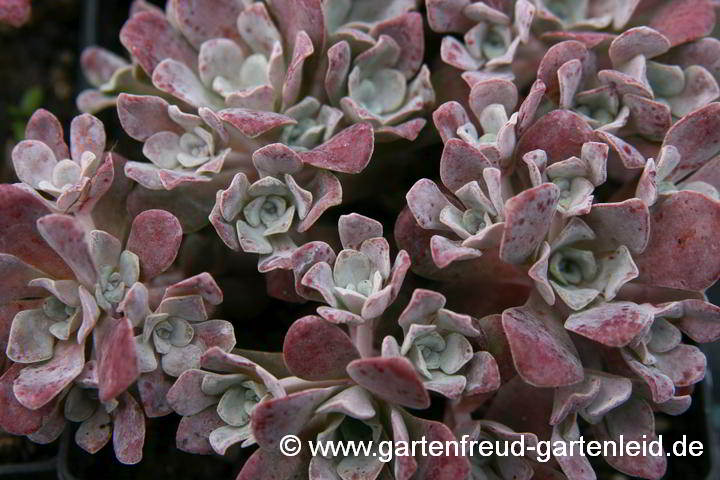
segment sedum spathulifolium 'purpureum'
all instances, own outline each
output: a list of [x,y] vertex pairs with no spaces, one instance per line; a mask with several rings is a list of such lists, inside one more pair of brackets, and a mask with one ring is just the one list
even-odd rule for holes
[[[714,4],[704,0],[633,1],[305,0],[168,0],[164,8],[136,0],[119,35],[124,53],[90,46],[79,61],[91,87],[77,96],[78,116],[62,121],[46,110],[35,111],[9,157],[17,182],[0,185],[0,428],[39,443],[50,443],[67,432],[81,448],[94,454],[111,441],[118,461],[139,463],[155,417],[175,418],[177,449],[196,454],[232,455],[239,447],[253,450],[237,476],[239,480],[308,478],[312,480],[595,479],[598,464],[579,454],[555,452],[551,463],[532,457],[403,454],[383,463],[379,455],[283,456],[277,447],[286,434],[310,441],[520,440],[531,446],[546,438],[567,445],[583,436],[598,440],[655,440],[655,412],[678,416],[690,407],[694,386],[705,377],[706,358],[696,344],[720,340],[720,309],[708,302],[704,292],[720,277],[720,77]],[[667,456],[605,456],[603,470],[657,480],[667,472]],[[282,332],[282,341],[263,351],[245,319],[266,317],[261,296],[286,302],[285,321],[261,327]],[[29,2],[0,0],[0,21],[17,26],[29,18]],[[114,109],[126,141],[117,144],[95,113]]]

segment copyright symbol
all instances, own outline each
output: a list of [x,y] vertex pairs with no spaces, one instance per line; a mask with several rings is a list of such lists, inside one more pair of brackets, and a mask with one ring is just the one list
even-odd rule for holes
[[301,441],[297,436],[293,435],[286,435],[281,439],[279,447],[282,454],[286,456],[295,456],[300,453],[301,447]]

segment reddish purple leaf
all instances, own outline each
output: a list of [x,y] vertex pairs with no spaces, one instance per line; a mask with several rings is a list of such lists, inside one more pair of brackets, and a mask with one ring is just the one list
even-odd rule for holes
[[651,232],[649,244],[643,253],[633,257],[641,273],[636,281],[652,285],[687,290],[704,290],[713,284],[720,276],[720,244],[716,241],[717,233],[720,229],[720,204],[700,193],[689,191],[680,191],[667,197],[653,207],[651,213]]
[[287,332],[284,340],[283,351],[286,364],[293,375],[309,380],[324,380],[346,378],[345,370],[348,364],[359,357],[358,353],[348,335],[339,327],[329,323],[320,317],[310,315],[296,320]]
[[608,251],[616,249],[623,244],[633,253],[640,253],[646,248],[650,234],[650,217],[648,209],[644,202],[636,198],[616,203],[604,203],[594,204],[589,214],[582,218],[596,235],[595,244],[603,251]]
[[37,229],[36,222],[40,218],[51,213],[38,197],[15,185],[4,184],[0,186],[0,251],[17,257],[36,268],[58,278],[72,278],[72,271],[60,257],[44,240]]
[[47,405],[39,409],[32,410],[18,402],[13,392],[13,383],[27,365],[15,363],[0,378],[0,403],[3,407],[0,410],[0,427],[5,431],[14,435],[27,435],[37,431],[42,426],[46,416],[54,409],[54,402]]
[[556,387],[569,385],[583,380],[583,368],[575,350],[568,336],[562,332],[557,319],[548,310],[542,311],[534,311],[526,306],[505,310],[502,315],[503,328],[507,337],[512,353],[514,364],[519,374],[527,383],[539,387]]
[[524,262],[542,242],[547,234],[556,209],[559,193],[559,189],[553,184],[547,183],[524,191],[508,200],[505,204],[505,224],[500,251],[501,258],[506,262],[518,264]]
[[56,160],[60,160],[70,158],[69,150],[64,138],[63,128],[58,119],[50,112],[44,109],[38,109],[33,114],[31,118],[29,119],[25,129],[25,140],[37,140],[43,142],[52,150],[55,155]]
[[132,324],[127,318],[106,321],[115,322],[100,343],[98,367],[99,389],[99,397],[101,402],[107,402],[117,397],[135,382],[139,375],[136,356],[136,347]]
[[137,14],[127,20],[120,32],[120,40],[123,45],[138,62],[146,73],[151,76],[155,68],[162,60],[170,58],[181,62],[194,69],[197,67],[197,54],[188,42],[176,31],[162,14],[148,11]]
[[71,268],[80,282],[87,285],[94,285],[96,278],[95,268],[91,258],[85,229],[81,222],[74,217],[67,215],[51,214],[37,220],[37,228],[44,239],[62,258]]
[[122,93],[118,96],[117,105],[117,112],[123,129],[133,138],[140,141],[144,141],[154,134],[163,131],[168,131],[180,134],[184,133],[183,129],[169,117],[168,112],[169,104],[163,98],[152,96],[145,96]]
[[300,157],[304,163],[320,168],[343,173],[360,173],[368,165],[374,149],[374,136],[372,126],[366,123],[360,123],[347,128],[334,135],[331,139],[309,151],[299,153]]
[[16,398],[24,406],[31,409],[37,409],[46,405],[71,383],[82,371],[85,363],[84,345],[71,341],[64,341],[56,343],[54,351],[53,358],[47,362],[37,365],[27,366],[23,369],[15,380],[13,390]]
[[275,398],[259,403],[252,412],[251,419],[251,427],[253,435],[259,445],[263,448],[272,449],[276,448],[281,439],[286,435],[290,434],[299,435],[307,423],[314,417],[316,409],[336,391],[334,387],[318,389],[318,388],[300,391],[281,398]]
[[176,258],[182,239],[182,228],[176,217],[170,213],[162,210],[147,210],[134,217],[129,237],[127,242],[126,249],[137,254],[140,260],[142,279],[150,279],[165,271]]
[[206,40],[217,38],[228,38],[242,44],[236,21],[238,16],[243,9],[243,5],[239,2],[230,1],[202,0],[189,0],[179,1],[175,0],[172,4],[174,13],[180,30],[187,39],[197,48]]
[[673,178],[680,178],[702,166],[708,160],[716,155],[720,150],[720,103],[712,103],[687,115],[674,124],[667,133],[662,146],[673,145],[679,150],[681,161],[673,172]]
[[428,407],[430,403],[429,395],[422,382],[411,363],[403,357],[375,357],[355,360],[348,365],[347,372],[353,380],[379,397],[391,403],[409,407],[423,409]]
[[570,315],[565,322],[565,328],[575,333],[591,339],[602,344],[612,347],[622,347],[627,345],[643,332],[652,324],[654,317],[653,310],[628,302],[615,302],[600,305]]
[[25,24],[30,19],[31,13],[31,4],[30,0],[2,0],[0,3],[0,23],[5,23],[14,27],[18,28]]
[[130,465],[138,463],[142,460],[142,453],[145,437],[145,418],[141,409],[137,402],[128,392],[122,394],[119,404],[113,412],[113,445],[116,458],[122,463]]
[[538,149],[544,150],[548,158],[548,164],[564,160],[572,156],[581,157],[582,144],[593,140],[593,132],[589,125],[579,115],[567,110],[554,110],[540,118],[528,128],[519,140],[516,150],[516,158],[520,158],[527,152]]
[[226,425],[224,421],[220,418],[215,407],[210,407],[196,414],[182,417],[179,423],[176,435],[176,444],[177,448],[185,452],[197,454],[209,455],[215,453],[209,442],[208,438],[211,432],[215,429]]
[[650,26],[667,37],[672,47],[710,35],[715,25],[716,17],[713,2],[702,0],[675,0],[664,4],[655,14],[650,21]]

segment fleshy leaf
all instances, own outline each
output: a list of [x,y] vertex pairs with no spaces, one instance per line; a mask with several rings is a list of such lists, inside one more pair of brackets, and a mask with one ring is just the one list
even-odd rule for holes
[[309,380],[325,380],[342,378],[346,376],[345,369],[348,364],[359,357],[358,353],[349,337],[338,327],[317,316],[306,316],[295,321],[287,332],[285,337],[283,349],[285,361],[290,371],[296,376]]
[[348,365],[347,371],[351,378],[360,385],[387,401],[412,408],[427,408],[430,402],[428,394],[411,363],[403,357],[376,357],[355,360]]

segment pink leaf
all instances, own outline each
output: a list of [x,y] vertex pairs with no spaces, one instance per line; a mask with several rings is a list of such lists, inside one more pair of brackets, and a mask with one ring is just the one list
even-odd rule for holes
[[38,365],[26,366],[15,379],[13,389],[16,398],[24,406],[31,409],[37,409],[46,405],[71,383],[82,371],[85,361],[84,345],[70,340],[56,343],[53,356],[50,361]]
[[635,261],[640,271],[638,282],[665,287],[701,291],[713,284],[720,276],[720,245],[715,240],[720,227],[720,204],[700,193],[689,191],[680,191],[667,197],[651,209],[651,234],[648,246],[642,254],[635,256]]
[[235,480],[292,480],[296,478],[298,474],[306,474],[308,458],[302,454],[290,457],[282,455],[276,452],[262,449],[257,449],[245,463]]
[[28,435],[40,429],[43,424],[45,417],[53,410],[55,401],[39,409],[31,410],[19,402],[15,397],[13,390],[13,383],[25,367],[25,365],[16,363],[9,368],[0,378],[0,402],[4,407],[0,411],[0,427],[5,431],[14,435]]
[[44,205],[38,197],[15,185],[0,185],[0,251],[16,256],[30,265],[59,278],[72,278],[72,272],[56,252],[45,242],[37,228],[36,220],[50,213],[49,209]]
[[353,380],[379,397],[389,402],[413,408],[428,408],[430,401],[428,393],[411,363],[403,357],[375,357],[355,360],[348,365],[347,372]]
[[132,325],[128,319],[108,320],[114,323],[111,329],[101,341],[98,365],[99,389],[99,397],[101,402],[107,402],[117,397],[124,392],[135,382],[139,375],[136,356],[136,345]]
[[40,233],[46,241],[67,263],[72,269],[79,281],[87,285],[94,285],[96,277],[95,269],[90,254],[85,230],[80,221],[71,216],[57,214],[53,214],[40,218],[37,222],[37,227]]
[[708,160],[716,155],[720,150],[720,103],[711,103],[687,115],[674,124],[667,133],[663,142],[663,147],[667,145],[673,145],[679,150],[681,161],[672,173],[673,178],[680,178],[702,166]]
[[539,387],[556,387],[568,385],[581,381],[583,377],[583,369],[579,358],[568,336],[563,333],[552,313],[548,310],[542,311],[535,311],[526,306],[505,310],[502,315],[502,324],[510,346],[515,366],[519,374],[527,383]]
[[365,240],[383,236],[383,228],[381,223],[377,221],[359,214],[354,213],[341,216],[338,222],[338,229],[341,243],[343,248],[359,250],[360,246]]
[[62,126],[57,118],[50,112],[44,109],[37,109],[29,120],[25,129],[25,140],[37,140],[46,144],[55,153],[55,158],[59,161],[70,157],[69,149],[65,142],[63,130]]
[[347,364],[360,357],[348,335],[340,328],[316,316],[306,316],[295,321],[287,332],[284,340],[283,351],[286,364],[289,370],[296,376],[309,380],[325,380],[343,378],[347,376],[345,371]]
[[146,210],[134,218],[127,243],[126,249],[137,254],[140,260],[142,278],[150,279],[165,271],[176,258],[182,239],[182,227],[175,216],[163,210]]
[[176,435],[176,444],[177,448],[185,452],[197,454],[209,455],[215,453],[208,439],[211,432],[216,429],[226,425],[217,413],[217,408],[211,407],[193,415],[183,416],[179,423]]
[[99,160],[102,156],[106,142],[106,136],[103,124],[98,118],[86,113],[74,118],[71,123],[70,136],[70,149],[71,157],[76,163],[80,164],[81,158],[84,152],[92,152]]
[[540,118],[528,128],[519,140],[515,157],[520,158],[527,152],[538,149],[544,150],[548,158],[548,164],[564,160],[572,156],[580,157],[583,144],[592,140],[593,132],[587,122],[578,115],[568,110],[554,110]]
[[213,278],[209,273],[204,272],[169,286],[166,290],[163,298],[198,294],[202,296],[205,301],[212,305],[217,305],[221,303],[223,299],[222,292]]
[[192,68],[197,68],[197,54],[190,45],[174,29],[162,14],[148,11],[144,11],[132,16],[124,25],[120,33],[121,42],[137,61],[146,73],[151,76],[156,67],[162,60],[170,58],[186,64]]
[[559,95],[559,82],[557,73],[559,68],[564,64],[574,59],[578,59],[584,65],[588,61],[589,55],[587,49],[584,44],[574,40],[569,40],[557,44],[549,48],[542,59],[538,68],[537,74],[537,78],[543,82],[546,86],[546,92],[552,99],[557,99]]
[[278,113],[247,109],[248,108],[228,108],[217,113],[220,118],[239,130],[242,134],[250,138],[255,138],[276,128],[296,123],[294,119]]
[[116,457],[121,463],[130,465],[135,464],[140,462],[142,458],[142,453],[145,437],[145,419],[142,411],[136,400],[127,392],[121,395],[119,404],[113,412],[113,444]]
[[281,398],[275,398],[259,403],[252,412],[251,419],[251,427],[253,435],[260,446],[267,449],[274,449],[285,435],[290,434],[297,435],[301,433],[305,425],[314,417],[316,409],[337,390],[333,387],[328,388],[317,388],[300,391]]
[[604,203],[594,204],[589,214],[582,218],[596,235],[596,243],[601,250],[607,251],[614,250],[623,244],[633,253],[641,253],[647,246],[650,236],[650,216],[647,205],[639,199],[634,198],[616,203]]
[[326,142],[307,152],[300,152],[300,157],[304,163],[320,168],[343,173],[360,173],[368,165],[374,149],[374,136],[372,127],[366,123],[360,123],[344,129],[336,134]]
[[[656,440],[654,424],[654,415],[649,405],[640,399],[633,398],[621,406],[609,412],[604,423],[594,429],[599,441],[613,441],[618,442],[621,434],[626,444],[631,441],[648,442]],[[653,480],[658,480],[664,475],[667,465],[666,453],[661,452],[660,456],[656,457],[649,455],[623,455],[620,451],[618,456],[611,455],[605,456],[605,460],[612,466],[622,472],[632,476],[638,476]]]
[[209,406],[217,404],[220,399],[216,396],[206,394],[201,390],[203,380],[209,373],[199,370],[191,369],[183,372],[178,378],[169,390],[166,397],[169,405],[175,412],[182,416],[189,416],[197,414],[201,412]]
[[559,195],[559,189],[553,184],[547,183],[524,191],[506,201],[505,208],[505,224],[500,251],[500,255],[503,260],[510,263],[522,263],[531,255],[544,239],[548,231],[555,212]]
[[569,316],[565,323],[565,328],[573,332],[600,343],[612,347],[622,347],[627,345],[643,332],[652,324],[654,317],[652,310],[643,307],[630,302],[616,302],[604,304],[575,313]]
[[270,11],[276,20],[283,37],[288,41],[296,39],[298,32],[303,31],[309,36],[316,51],[320,51],[324,45],[326,28],[321,0],[270,0],[269,5]]
[[20,27],[29,21],[31,14],[31,4],[30,0],[2,0],[0,3],[0,23],[5,23],[14,27],[18,28]]
[[675,0],[665,4],[655,13],[650,22],[650,26],[667,37],[672,47],[710,35],[715,25],[716,17],[713,2],[701,0]]
[[118,116],[124,130],[133,138],[140,141],[144,141],[154,134],[163,131],[168,131],[180,134],[184,133],[183,129],[171,119],[168,113],[169,104],[163,98],[152,96],[145,96],[122,93],[118,96],[117,107]]
[[180,30],[184,36],[194,47],[199,48],[204,41],[215,38],[228,38],[240,43],[241,41],[236,22],[238,16],[243,9],[242,3],[230,1],[219,2],[212,0],[187,0],[185,1],[173,1],[173,10]]
[[417,12],[409,12],[381,22],[374,26],[369,33],[375,38],[380,38],[380,35],[388,35],[396,41],[402,53],[394,68],[400,71],[408,78],[412,77],[420,67],[423,59],[424,52],[423,19],[422,15]]

